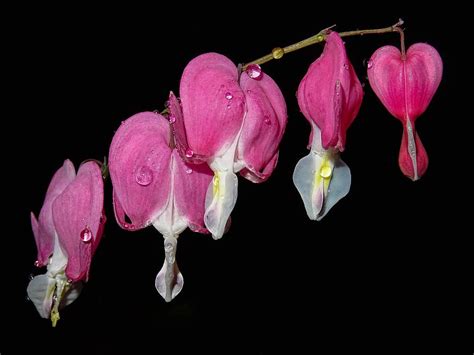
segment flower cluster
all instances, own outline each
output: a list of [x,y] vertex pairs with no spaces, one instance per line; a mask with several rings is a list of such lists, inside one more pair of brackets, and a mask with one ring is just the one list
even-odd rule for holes
[[[136,231],[152,225],[164,238],[165,260],[155,279],[156,289],[166,301],[170,301],[183,289],[183,277],[176,262],[177,238],[187,228],[199,233],[211,234],[214,239],[220,239],[230,226],[231,214],[238,197],[238,175],[255,183],[265,182],[272,174],[278,162],[279,148],[287,123],[287,108],[282,92],[273,79],[256,63],[239,67],[222,54],[208,53],[194,58],[185,68],[180,81],[179,97],[171,92],[164,112],[141,112],[122,122],[115,134],[109,151],[109,168],[113,189],[113,206],[117,222],[126,231]],[[51,319],[54,325],[59,317],[58,310],[78,297],[83,281],[87,281],[92,257],[100,241],[105,221],[103,210],[103,179],[99,165],[92,161],[83,164],[76,175],[72,163],[67,159],[53,177],[38,219],[32,214],[31,220],[38,251],[37,266],[47,266],[46,274],[37,276],[28,284],[28,294],[42,317]],[[337,32],[325,31],[323,39],[326,43],[321,56],[312,63],[297,89],[297,99],[301,112],[310,124],[309,153],[297,163],[292,179],[302,198],[308,217],[319,221],[350,190],[351,178],[350,168],[339,158],[345,148],[347,131],[359,112],[363,99],[363,89],[346,52],[344,43]],[[414,181],[425,173],[428,162],[427,154],[415,129],[415,120],[425,111],[441,80],[442,62],[436,50],[427,44],[418,43],[410,47],[406,53],[391,46],[382,47],[374,53],[367,66],[370,85],[388,111],[403,123],[403,134],[398,163],[403,173]],[[278,57],[285,52],[279,47]]]

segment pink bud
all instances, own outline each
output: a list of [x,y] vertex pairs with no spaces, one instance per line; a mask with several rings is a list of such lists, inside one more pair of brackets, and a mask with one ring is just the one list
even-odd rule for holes
[[[173,146],[174,142],[170,129],[170,124],[163,116],[150,112],[145,112],[136,115],[125,121],[117,131],[112,142],[109,155],[110,173],[114,190],[114,204],[116,219],[124,229],[137,230],[152,224],[164,237],[165,260],[162,268],[156,277],[155,286],[162,297],[167,301],[171,301],[183,288],[183,278],[175,261],[178,235],[188,227],[196,232],[208,233],[204,223],[204,216],[206,193],[212,178],[212,172],[206,164],[194,165],[184,162]],[[171,93],[169,107],[176,120],[172,125],[177,132],[182,132],[182,116],[177,99]],[[130,223],[126,221],[125,216],[129,217]]]
[[438,87],[442,77],[442,61],[436,49],[427,44],[418,43],[411,46],[406,53],[406,58],[403,58],[398,48],[391,46],[385,46],[377,50],[371,57],[368,68],[368,76],[371,87],[390,113],[402,122],[404,131],[399,156],[399,164],[402,172],[412,180],[416,180],[424,174],[428,165],[428,156],[415,129],[415,121],[427,108]]
[[180,90],[182,106],[171,92],[169,109],[175,120],[173,127],[177,150],[185,161],[196,163],[206,162],[214,172],[214,178],[208,189],[206,200],[205,225],[216,239],[222,237],[237,199],[238,178],[235,174],[240,171],[242,176],[254,182],[264,182],[271,174],[278,160],[278,149],[286,124],[286,106],[280,90],[273,80],[262,72],[261,68],[253,67],[239,76],[238,68],[227,58],[217,53],[208,53],[199,56],[191,61],[185,69],[181,81]]
[[316,124],[321,131],[322,148],[335,148],[340,151],[344,150],[346,137],[346,131],[356,117],[362,102],[363,94],[361,85],[347,56],[343,41],[336,32],[331,32],[326,39],[326,44],[322,54],[311,66],[299,86],[297,96],[300,108],[305,117]]

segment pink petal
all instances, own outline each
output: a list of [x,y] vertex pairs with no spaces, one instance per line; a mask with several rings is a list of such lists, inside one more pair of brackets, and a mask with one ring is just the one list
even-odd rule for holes
[[[148,225],[162,213],[167,203],[171,185],[170,164],[171,150],[169,146],[170,134],[169,124],[163,116],[150,112],[145,112],[134,115],[123,123],[117,131],[114,137],[110,148],[109,159],[110,174],[114,190],[114,208],[116,219],[124,229],[133,230],[139,229]],[[126,223],[125,214],[130,218],[131,223]]]
[[237,159],[244,163],[246,169],[240,174],[254,182],[261,182],[266,180],[271,174],[277,162],[278,148],[284,133],[287,121],[286,103],[280,89],[269,75],[263,74],[259,81],[250,78],[246,73],[242,73],[240,83],[245,95],[247,106],[247,111],[242,128],[241,134],[239,138],[237,152]]
[[[89,161],[81,166],[75,179],[56,199],[53,203],[52,210],[53,218],[61,247],[65,252],[68,258],[68,262],[66,268],[66,276],[73,281],[87,280],[92,256],[100,240],[102,227],[101,218],[103,210],[103,183],[101,170],[95,162]],[[89,230],[92,234],[92,238],[90,242],[85,242],[81,239],[83,231]]]
[[31,219],[32,227],[38,251],[37,260],[38,261],[37,266],[45,266],[54,249],[54,236],[55,230],[52,215],[52,205],[57,196],[62,193],[65,188],[75,179],[75,170],[71,160],[65,160],[62,167],[55,173],[49,185],[44,202],[39,215],[39,221],[37,221],[33,213],[31,213]]
[[187,139],[189,148],[192,152],[209,160],[225,151],[230,145],[238,133],[242,124],[245,103],[244,95],[239,86],[237,68],[229,59],[222,55],[215,53],[207,53],[197,57],[188,64],[183,73],[180,85],[180,94]]
[[336,32],[331,32],[326,39],[326,43],[323,53],[311,66],[300,84],[297,94],[298,101],[301,111],[308,120],[314,121],[321,130],[323,149],[333,147],[343,151],[345,144],[346,131],[357,115],[362,102],[363,93],[361,85],[347,56],[343,41]]
[[368,73],[369,81],[372,88],[383,104],[393,116],[405,122],[408,117],[414,122],[426,109],[437,89],[441,80],[442,74],[442,62],[438,52],[428,44],[418,43],[413,45],[408,49],[405,62],[401,57],[401,54],[398,48],[391,46],[386,46],[378,49],[371,58]]
[[174,150],[173,155],[175,164],[174,173],[174,188],[175,206],[179,215],[184,216],[190,229],[196,232],[203,233],[209,233],[204,224],[205,201],[207,189],[213,178],[213,171],[205,164],[191,164],[183,162],[178,153]]
[[418,135],[413,127],[415,137],[416,157],[416,163],[417,171],[415,175],[413,160],[410,154],[408,140],[408,135],[407,130],[404,125],[404,130],[401,144],[399,154],[399,164],[400,168],[405,176],[409,177],[410,179],[415,180],[422,176],[427,170],[429,161],[427,153]]
[[197,164],[205,162],[207,158],[198,154],[194,153],[189,146],[187,139],[186,130],[184,124],[184,119],[181,104],[176,97],[173,92],[170,92],[169,97],[169,104],[170,116],[174,118],[174,122],[171,126],[175,140],[175,144],[176,148],[180,155],[183,160]]

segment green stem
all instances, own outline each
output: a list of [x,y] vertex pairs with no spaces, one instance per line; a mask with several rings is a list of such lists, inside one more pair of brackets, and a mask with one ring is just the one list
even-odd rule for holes
[[[317,43],[323,42],[329,32],[334,26],[321,30],[319,33],[299,42],[290,45],[283,48],[279,47],[274,48],[271,53],[243,65],[243,69],[244,71],[249,64],[263,64],[272,60],[282,58],[284,54],[292,52]],[[402,45],[402,54],[406,53],[405,52],[403,36],[403,30],[401,27],[404,21],[400,19],[397,23],[391,26],[383,28],[375,29],[354,30],[354,31],[339,32],[339,36],[343,37],[372,34],[380,34],[394,32],[399,32],[401,37]]]

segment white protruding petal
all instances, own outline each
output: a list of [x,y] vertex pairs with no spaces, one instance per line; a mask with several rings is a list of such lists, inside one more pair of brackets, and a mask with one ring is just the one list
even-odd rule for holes
[[308,217],[312,220],[316,220],[319,213],[323,206],[324,196],[315,196],[318,190],[318,186],[314,187],[314,176],[321,163],[321,157],[311,151],[310,153],[298,162],[295,168],[293,176],[293,181],[302,198]]
[[176,297],[183,288],[184,280],[182,275],[179,270],[176,260],[177,238],[175,237],[166,237],[164,241],[165,259],[162,268],[158,274],[155,281],[155,286],[160,295],[164,298],[166,302],[169,302]]
[[27,290],[28,297],[32,301],[41,317],[44,318],[49,318],[52,305],[52,300],[54,292],[56,286],[56,282],[54,278],[52,278],[47,275],[38,275],[33,278],[28,285]]
[[207,191],[205,204],[206,208],[204,219],[205,224],[208,230],[211,232],[214,239],[220,239],[223,235],[230,215],[236,203],[238,192],[238,178],[232,171],[216,171],[214,177],[209,186]]
[[323,207],[319,214],[317,218],[318,221],[322,219],[337,202],[341,199],[347,195],[350,190],[351,182],[351,175],[349,167],[341,159],[337,159],[334,164],[333,174],[331,179]]
[[68,291],[63,297],[61,301],[60,308],[61,309],[67,306],[75,301],[79,296],[83,288],[83,283],[81,282],[76,282],[71,285]]
[[54,249],[53,254],[47,267],[47,275],[54,278],[57,274],[63,274],[67,264],[68,259],[66,254],[62,249],[60,245],[57,233],[55,233],[54,240]]

